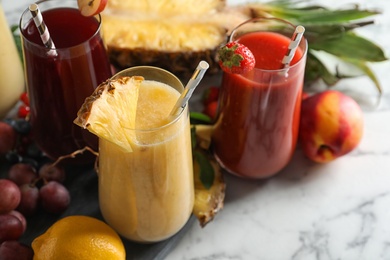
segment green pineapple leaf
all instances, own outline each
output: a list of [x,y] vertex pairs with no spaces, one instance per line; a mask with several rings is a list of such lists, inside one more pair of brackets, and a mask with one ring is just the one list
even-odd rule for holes
[[346,32],[342,37],[334,39],[327,40],[320,42],[314,42],[310,44],[310,48],[316,50],[320,50],[325,51],[339,57],[343,58],[354,59],[362,61],[378,62],[387,60],[382,49],[374,43],[351,32]]
[[[361,9],[358,5],[352,5],[343,9],[334,10],[318,5],[309,5],[305,0],[274,0],[263,4],[253,4],[252,9],[253,17],[258,17],[271,16],[287,20],[294,24],[299,24],[305,27],[305,38],[307,39],[309,48],[305,74],[305,81],[306,85],[310,84],[318,79],[322,79],[327,85],[331,86],[338,82],[340,79],[364,75],[369,77],[381,94],[382,89],[378,80],[374,72],[369,67],[369,62],[381,62],[387,60],[382,48],[370,40],[355,34],[354,29],[374,24],[373,16],[380,14],[378,10]],[[315,51],[325,52],[335,56],[343,63],[358,69],[361,73],[350,74],[346,73],[339,73],[337,66],[333,71],[329,69],[325,61],[317,57]]]

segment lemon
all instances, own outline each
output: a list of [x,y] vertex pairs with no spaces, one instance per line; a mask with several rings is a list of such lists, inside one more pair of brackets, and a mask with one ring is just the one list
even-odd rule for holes
[[131,152],[132,137],[128,133],[128,129],[135,129],[135,123],[136,113],[139,91],[139,87],[144,78],[139,76],[123,77],[114,80],[110,79],[104,82],[97,87],[91,96],[87,97],[77,114],[77,118],[74,121],[74,123],[88,130],[99,137],[114,143],[121,147],[124,151]]
[[34,252],[34,260],[88,260],[92,259],[97,260],[101,259],[104,260],[125,259],[126,255],[124,246],[118,234],[112,228],[102,221],[88,216],[70,216],[61,219],[54,223],[45,233],[33,240],[32,245]]

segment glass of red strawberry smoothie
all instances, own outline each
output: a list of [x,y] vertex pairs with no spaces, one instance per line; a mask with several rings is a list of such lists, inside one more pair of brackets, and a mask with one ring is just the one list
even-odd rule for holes
[[269,177],[277,173],[289,163],[295,150],[297,140],[300,115],[300,109],[307,50],[307,42],[303,37],[289,66],[284,68],[282,64],[283,57],[287,54],[288,48],[295,26],[286,21],[274,18],[257,18],[246,21],[234,29],[229,37],[229,41],[236,41],[248,47],[256,59],[255,69],[242,74],[223,73],[218,112],[212,138],[214,152],[217,159],[224,169],[235,175],[246,178],[257,179]]

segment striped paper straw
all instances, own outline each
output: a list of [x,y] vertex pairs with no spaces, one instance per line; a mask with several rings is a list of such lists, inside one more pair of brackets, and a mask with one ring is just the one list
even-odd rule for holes
[[170,114],[170,116],[177,116],[185,107],[193,92],[197,86],[200,82],[209,66],[208,62],[201,60],[203,61],[200,61],[196,69],[185,87],[181,95],[174,106]]
[[292,60],[301,40],[305,30],[304,26],[298,25],[295,29],[292,39],[288,47],[288,49],[287,53],[284,57],[282,61],[283,67],[286,68],[287,68]]
[[50,36],[48,29],[45,24],[41,13],[37,4],[32,4],[28,7],[32,15],[35,24],[38,30],[43,43],[46,47],[50,49],[51,50],[47,53],[50,55],[56,56],[57,54],[56,49],[55,51],[55,46]]

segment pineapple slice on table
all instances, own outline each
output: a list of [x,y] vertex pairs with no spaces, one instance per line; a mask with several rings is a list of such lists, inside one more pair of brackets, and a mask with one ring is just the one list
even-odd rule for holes
[[194,203],[193,214],[197,217],[200,224],[203,228],[208,223],[213,220],[216,214],[223,209],[226,186],[220,166],[215,159],[215,158],[210,152],[209,148],[213,126],[211,125],[202,125],[193,125],[192,131],[193,129],[192,137],[194,140],[193,151],[194,161],[193,159],[194,169],[195,201]]
[[201,168],[199,164],[195,159],[194,164],[194,172],[195,194],[195,199],[194,203],[193,214],[197,217],[200,224],[203,227],[211,221],[212,221],[218,212],[223,209],[224,202],[226,185],[223,179],[221,169],[219,165],[214,158],[208,157],[210,163],[213,169],[214,173],[214,177],[210,187],[205,187],[204,183],[201,179]]

